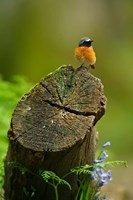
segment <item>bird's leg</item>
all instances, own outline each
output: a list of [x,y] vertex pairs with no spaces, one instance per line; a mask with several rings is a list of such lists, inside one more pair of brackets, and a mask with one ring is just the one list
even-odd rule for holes
[[93,64],[94,65],[90,65],[92,69],[95,69],[95,65]]

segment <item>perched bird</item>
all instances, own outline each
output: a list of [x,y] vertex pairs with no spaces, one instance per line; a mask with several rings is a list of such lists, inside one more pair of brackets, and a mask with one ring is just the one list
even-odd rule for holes
[[75,57],[78,58],[76,59],[80,61],[81,65],[82,66],[89,67],[89,66],[94,69],[95,69],[96,56],[93,48],[91,44],[94,41],[89,38],[85,37],[83,38],[81,38],[81,39],[78,46],[75,50]]

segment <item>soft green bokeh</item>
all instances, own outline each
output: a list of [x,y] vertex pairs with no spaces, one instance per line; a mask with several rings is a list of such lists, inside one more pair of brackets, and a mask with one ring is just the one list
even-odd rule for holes
[[100,78],[105,86],[105,93],[108,99],[107,111],[104,119],[101,120],[98,125],[98,129],[100,133],[101,143],[107,140],[111,140],[113,143],[113,150],[120,155],[132,155],[133,125],[132,126],[133,94],[132,90],[133,80],[132,76],[133,72],[133,55],[132,57],[133,47],[132,43],[133,39],[133,28],[132,24],[133,18],[133,14],[132,10],[133,2],[129,0],[95,1],[86,0],[82,1],[73,0],[75,1],[60,1],[62,0],[55,1],[47,0],[43,1],[11,0],[13,1],[5,0],[0,2],[0,72],[4,78],[8,79],[12,76],[10,75],[19,74],[26,76],[30,82],[38,82],[42,76],[43,77],[63,64],[71,64],[78,68],[79,64],[74,60],[74,49],[77,45],[81,37],[88,36],[94,40],[93,44],[97,55],[97,59],[96,70],[91,72]]
[[12,81],[14,82],[2,81],[4,80],[0,79],[0,162],[4,159],[6,152],[8,143],[7,132],[10,126],[10,123],[13,110],[15,107],[18,101],[23,94],[29,90],[32,84],[28,82],[24,79],[19,77],[14,77]]
[[[106,114],[97,124],[97,128],[99,132],[99,145],[109,140],[112,142],[112,150],[117,159],[132,159],[133,123],[133,88],[133,30],[133,1],[129,0],[112,0],[108,1],[104,0],[100,1],[82,0],[84,1],[70,0],[64,1],[60,0],[56,1],[46,0],[31,1],[23,0],[1,0],[0,5],[0,73],[5,80],[9,80],[10,76],[18,74],[24,76],[30,81],[36,83],[43,77],[63,64],[72,64],[75,68],[80,65],[74,60],[74,49],[77,45],[81,37],[88,36],[94,40],[93,46],[94,46],[97,56],[96,70],[90,70],[93,74],[101,79],[105,89],[105,93],[108,99]],[[10,83],[0,81],[0,151],[5,153],[7,138],[6,140],[7,128],[9,126],[11,114],[20,96],[29,89],[29,85],[22,89]]]

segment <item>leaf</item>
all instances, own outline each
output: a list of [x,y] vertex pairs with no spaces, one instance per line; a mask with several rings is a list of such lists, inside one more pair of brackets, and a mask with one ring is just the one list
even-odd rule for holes
[[113,167],[117,165],[124,165],[127,169],[128,166],[126,161],[107,161],[109,162],[104,162],[105,167],[106,166],[110,166]]
[[73,168],[70,170],[72,173],[76,173],[77,175],[80,174],[78,175],[83,174],[91,174],[91,171],[93,166],[91,165],[86,164],[86,165]]
[[71,186],[67,181],[63,179],[58,176],[53,172],[52,171],[40,170],[39,173],[45,182],[46,181],[48,183],[49,183],[51,179],[51,181],[56,181],[58,185],[63,184],[69,187],[70,191],[71,190]]
[[7,166],[11,167],[18,168],[22,174],[25,174],[27,172],[31,174],[33,174],[32,171],[31,171],[23,165],[21,163],[14,161],[10,161],[12,162],[8,162],[7,165]]

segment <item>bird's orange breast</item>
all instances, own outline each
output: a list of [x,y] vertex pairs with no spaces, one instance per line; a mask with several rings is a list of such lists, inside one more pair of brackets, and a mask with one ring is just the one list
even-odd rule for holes
[[80,60],[84,59],[90,63],[90,64],[94,64],[96,62],[96,58],[95,53],[92,47],[77,47],[75,50],[75,55],[78,60]]

